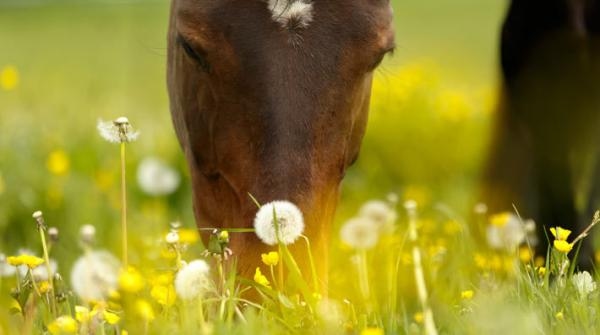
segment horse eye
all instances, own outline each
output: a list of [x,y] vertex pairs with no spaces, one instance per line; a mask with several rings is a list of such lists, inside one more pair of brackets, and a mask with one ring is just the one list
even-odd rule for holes
[[210,70],[210,65],[206,59],[206,54],[203,50],[199,50],[195,48],[180,35],[178,35],[176,40],[178,44],[182,47],[187,56],[191,58],[195,62],[196,62],[203,71],[208,73]]
[[394,50],[393,46],[392,48],[386,50],[382,52],[378,55],[376,59],[371,65],[369,68],[369,72],[375,70],[381,63],[387,54],[393,55]]

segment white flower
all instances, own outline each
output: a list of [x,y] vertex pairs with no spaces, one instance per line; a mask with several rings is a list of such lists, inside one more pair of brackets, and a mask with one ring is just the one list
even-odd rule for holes
[[396,220],[397,216],[396,212],[386,203],[387,202],[376,200],[366,202],[359,211],[359,216],[365,217],[370,219],[377,224],[378,228],[380,232],[393,230],[393,224]]
[[88,301],[101,300],[107,298],[110,292],[117,289],[118,283],[118,278],[120,263],[113,255],[106,251],[91,251],[78,258],[74,264],[71,273],[71,283],[73,291],[84,301]]
[[81,226],[79,232],[79,234],[81,241],[88,244],[93,243],[95,237],[96,231],[95,227],[94,226],[89,224],[84,224],[86,225]]
[[180,269],[177,274],[174,282],[176,293],[184,300],[191,300],[201,296],[210,289],[209,272],[209,265],[203,260],[194,260]]
[[[274,245],[278,243],[276,228],[279,234],[279,240],[286,245],[293,243],[302,233],[304,229],[304,223],[303,216],[299,208],[291,202],[285,201],[274,201],[261,206],[254,219],[254,226],[257,236],[265,243],[269,245]],[[275,226],[274,213],[277,223],[277,227]]]
[[137,171],[137,180],[140,187],[147,194],[154,196],[159,196],[171,194],[179,187],[180,181],[180,177],[178,173],[160,159],[152,157],[147,157],[139,165]]
[[591,275],[586,271],[577,273],[571,278],[574,286],[575,286],[581,297],[586,297],[592,292],[596,290],[596,284]]
[[372,248],[377,244],[379,237],[378,228],[376,223],[372,219],[364,217],[349,219],[342,227],[340,233],[340,237],[342,241],[349,246],[358,249],[368,249]]
[[9,277],[14,275],[16,271],[15,267],[11,265],[8,264],[6,260],[6,255],[2,253],[0,253],[0,277]]
[[126,117],[120,117],[113,121],[106,121],[98,120],[97,128],[100,135],[103,138],[107,141],[113,143],[118,143],[131,142],[136,141],[139,135],[139,131],[134,131]]
[[179,240],[179,235],[177,231],[172,231],[168,233],[167,234],[165,237],[165,241],[169,244],[174,244],[178,242]]
[[495,216],[503,218],[499,219],[491,219],[497,223],[488,225],[487,230],[487,239],[489,246],[495,249],[503,249],[511,252],[515,251],[518,246],[525,241],[527,235],[524,224],[522,224],[517,216],[511,213],[505,213]]

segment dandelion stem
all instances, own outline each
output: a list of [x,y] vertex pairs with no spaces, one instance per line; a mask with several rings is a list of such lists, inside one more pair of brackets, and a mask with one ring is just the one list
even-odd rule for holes
[[209,333],[207,331],[206,323],[205,319],[203,306],[203,302],[201,297],[199,297],[198,305],[199,313],[199,318],[201,334],[205,334]]
[[121,142],[120,145],[121,171],[121,184],[122,208],[121,212],[122,230],[122,259],[124,268],[127,268],[128,264],[128,254],[127,231],[127,221],[126,217],[127,213],[126,185],[126,177],[125,154],[125,142]]
[[299,236],[304,239],[306,243],[308,256],[312,274],[313,284],[315,292],[319,292],[319,288],[317,274],[316,268],[311,249],[311,246],[310,241],[307,236],[303,235]]
[[[51,268],[49,260],[49,256],[48,249],[45,237],[44,228],[42,224],[38,224],[38,232],[39,230],[44,255],[45,265],[47,273],[49,286],[49,291],[53,293],[50,296],[50,305],[53,317],[56,317],[57,310],[53,285],[53,275],[51,272]],[[35,288],[35,281],[32,275],[31,278]]]
[[412,202],[405,205],[405,206],[408,213],[409,223],[409,238],[413,245],[412,250],[414,269],[415,279],[418,295],[422,306],[424,319],[425,333],[428,335],[437,335],[437,332],[433,316],[433,314],[428,302],[428,297],[421,257],[421,252],[418,243],[417,223],[416,204]]
[[370,293],[368,276],[367,261],[366,254],[366,250],[362,249],[358,251],[358,262],[359,282],[360,290],[365,301],[368,301],[370,297]]

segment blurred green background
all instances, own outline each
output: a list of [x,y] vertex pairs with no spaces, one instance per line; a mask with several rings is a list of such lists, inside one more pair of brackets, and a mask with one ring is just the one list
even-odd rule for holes
[[[39,253],[39,245],[31,212],[42,209],[49,225],[60,227],[61,241],[52,252],[67,265],[77,256],[77,232],[80,225],[90,223],[97,227],[100,243],[117,252],[119,241],[119,194],[118,147],[102,140],[95,130],[98,119],[110,120],[125,114],[141,133],[140,139],[128,146],[129,210],[133,236],[148,236],[166,230],[169,221],[180,220],[185,226],[193,227],[190,189],[187,183],[184,161],[171,126],[165,82],[166,40],[169,1],[7,0],[0,1],[0,252],[11,254],[21,247],[28,247]],[[507,1],[495,0],[394,0],[397,50],[378,71],[374,91],[370,121],[360,158],[345,179],[336,223],[354,214],[360,203],[372,198],[383,198],[391,191],[403,198],[416,198],[424,207],[444,204],[460,215],[470,208],[486,144],[496,95],[498,34]],[[177,192],[167,196],[153,197],[143,193],[136,183],[136,169],[140,160],[148,156],[156,156],[168,162],[185,177]]]

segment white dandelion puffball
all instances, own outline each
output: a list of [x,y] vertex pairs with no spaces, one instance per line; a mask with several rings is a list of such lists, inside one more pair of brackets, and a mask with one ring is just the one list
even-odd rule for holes
[[365,217],[370,219],[374,221],[377,225],[380,231],[389,231],[393,228],[393,224],[396,220],[397,216],[396,212],[386,202],[377,200],[367,201],[360,209],[359,212],[359,216]]
[[189,263],[179,270],[176,275],[174,283],[176,292],[183,300],[192,300],[202,296],[206,292],[210,289],[209,270],[208,264],[203,260],[198,259]]
[[6,255],[2,253],[0,253],[0,277],[10,277],[14,275],[16,271],[15,267],[11,265],[8,264],[6,259]]
[[99,250],[101,251],[92,251],[85,254],[77,259],[72,268],[71,275],[71,283],[73,291],[84,301],[91,301],[102,300],[108,297],[110,292],[117,289],[120,264],[117,258],[108,252]]
[[577,290],[581,297],[587,297],[591,293],[596,290],[596,284],[589,272],[585,271],[573,275],[572,280],[573,284]]
[[126,117],[120,117],[113,121],[104,121],[99,118],[97,125],[97,129],[101,137],[107,141],[113,143],[117,143],[132,142],[136,140],[139,136],[139,131],[134,131]]
[[505,223],[500,226],[492,224],[488,225],[487,230],[487,239],[489,246],[495,249],[503,249],[509,251],[514,251],[520,244],[524,242],[527,235],[525,227],[517,216],[511,213],[508,217]]
[[[302,213],[298,207],[292,203],[287,201],[273,201],[262,206],[256,214],[254,221],[254,227],[257,235],[265,244],[274,245],[278,244],[277,233],[277,229],[279,234],[279,239],[283,244],[288,245],[294,243],[297,238],[303,233],[304,227],[304,222]],[[277,227],[275,224],[275,217],[277,222]]]
[[348,220],[343,226],[340,231],[340,237],[342,241],[349,246],[358,249],[364,249],[364,250],[373,248],[377,244],[379,237],[378,228],[377,224],[372,219],[365,217],[359,217]]
[[154,157],[146,157],[139,165],[137,171],[137,180],[140,187],[146,194],[153,196],[159,196],[171,194],[176,191],[180,184],[180,175],[172,168],[163,161]]

